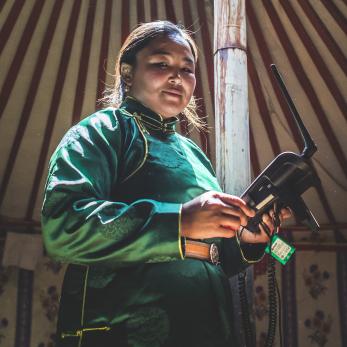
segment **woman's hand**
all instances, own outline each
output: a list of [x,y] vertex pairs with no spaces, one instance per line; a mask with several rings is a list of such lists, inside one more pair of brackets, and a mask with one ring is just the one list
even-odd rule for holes
[[230,238],[235,236],[236,231],[243,225],[247,225],[248,218],[254,216],[255,212],[241,199],[235,196],[219,192],[209,191],[182,205],[181,224],[181,235],[193,239],[204,239],[218,237]]
[[[260,233],[255,233],[251,232],[245,228],[240,233],[241,241],[247,243],[267,243],[269,240],[269,236],[265,231],[262,225],[259,225]],[[263,223],[267,226],[269,230],[271,235],[273,234],[275,227],[273,221],[274,211],[270,210],[269,214],[263,214],[262,219]],[[292,214],[290,208],[282,208],[279,214],[279,219],[281,224],[285,219],[291,218]],[[241,225],[246,225],[245,223]]]

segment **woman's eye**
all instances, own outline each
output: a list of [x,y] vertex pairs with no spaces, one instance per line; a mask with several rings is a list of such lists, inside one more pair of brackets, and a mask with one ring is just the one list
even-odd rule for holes
[[186,73],[194,73],[194,71],[192,69],[188,68],[183,68],[182,71]]
[[158,63],[154,63],[154,66],[156,66],[160,68],[164,69],[168,67],[168,64],[164,62],[160,62]]

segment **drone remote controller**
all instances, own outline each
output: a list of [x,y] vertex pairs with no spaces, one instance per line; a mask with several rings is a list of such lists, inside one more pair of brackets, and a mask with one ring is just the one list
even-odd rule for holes
[[317,148],[304,125],[287,91],[283,81],[274,63],[271,68],[285,98],[302,136],[305,146],[302,153],[298,154],[291,152],[284,152],[278,155],[263,171],[253,182],[241,196],[249,206],[255,210],[256,215],[250,219],[247,225],[247,229],[253,232],[257,232],[264,213],[268,212],[275,207],[278,212],[280,208],[289,207],[293,212],[298,221],[303,223],[315,232],[319,232],[319,225],[312,213],[308,208],[301,196],[308,188],[319,185],[320,181],[312,165],[309,160],[315,152]]

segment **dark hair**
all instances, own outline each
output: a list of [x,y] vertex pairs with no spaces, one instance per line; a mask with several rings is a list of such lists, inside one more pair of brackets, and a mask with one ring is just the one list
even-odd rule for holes
[[[159,37],[174,35],[179,35],[187,41],[191,49],[196,63],[198,55],[197,46],[187,30],[180,25],[176,25],[168,21],[155,21],[141,24],[130,33],[123,44],[118,55],[115,68],[114,81],[113,86],[105,91],[104,96],[101,101],[107,106],[119,107],[126,96],[125,89],[125,84],[121,77],[120,67],[122,63],[126,63],[135,66],[137,53],[149,44],[153,40]],[[194,96],[193,96],[186,108],[182,112],[193,125],[200,129],[204,127],[204,123],[197,114],[196,109],[196,104]]]

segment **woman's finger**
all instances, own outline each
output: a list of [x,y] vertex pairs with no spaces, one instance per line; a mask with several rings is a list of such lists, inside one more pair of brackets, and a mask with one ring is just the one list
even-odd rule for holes
[[282,210],[281,208],[280,215],[282,218],[283,219],[287,219],[291,217],[292,217],[292,213],[290,209],[288,208],[283,208]]
[[238,206],[248,217],[252,217],[255,216],[255,211],[248,206],[243,200],[235,196],[223,193],[216,193],[215,196],[218,196],[220,199],[221,200],[226,203],[233,206]]
[[229,216],[234,219],[237,218],[237,222],[242,225],[247,225],[248,223],[248,217],[244,214],[242,210],[233,208],[234,209],[228,208],[224,208],[226,209],[221,209],[222,214],[220,216],[225,218],[229,218]]
[[273,219],[267,214],[263,214],[262,219],[262,220],[267,226],[270,229],[271,233],[272,233],[274,229]]
[[[264,228],[260,223],[259,227],[261,232],[260,234],[257,234],[257,237],[260,238],[256,241],[261,242],[268,242],[270,240],[267,230],[266,232]],[[271,236],[273,232],[270,229],[270,236]]]
[[218,228],[218,233],[220,233],[220,235],[216,237],[218,237],[231,238],[236,236],[236,232],[238,229],[239,228],[233,229],[229,227],[224,225],[220,225]]
[[229,215],[233,217],[238,217],[238,222],[241,222],[242,225],[246,225],[248,222],[248,218],[241,209],[237,206],[230,205],[225,203],[219,199],[213,198],[208,200],[207,204],[209,204],[212,208],[212,212],[217,218],[229,216]]
[[213,196],[216,197],[229,204],[244,205],[246,205],[246,203],[240,198],[236,196],[221,192],[215,192]]
[[221,214],[231,215],[238,216],[239,216],[244,213],[237,207],[228,206],[226,205],[225,207],[221,207],[218,212]]
[[242,234],[242,241],[248,243],[265,243],[269,242],[269,238],[268,234],[264,229],[264,228],[261,224],[259,225],[260,233],[254,233],[244,228]]
[[240,217],[236,216],[228,215],[223,214],[225,215],[221,215],[218,219],[218,224],[221,225],[232,228],[234,230],[238,230],[241,224],[241,220]]

